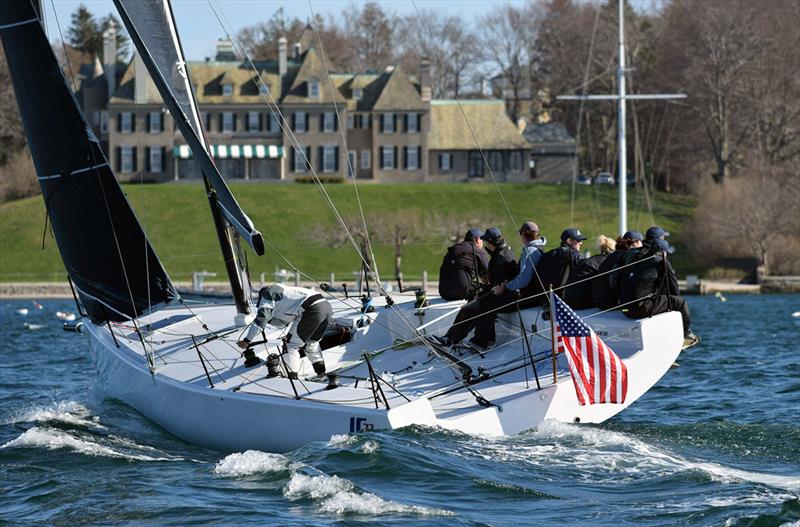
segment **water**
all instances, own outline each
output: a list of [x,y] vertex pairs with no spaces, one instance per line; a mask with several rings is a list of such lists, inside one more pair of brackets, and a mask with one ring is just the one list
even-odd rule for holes
[[[171,436],[127,406],[105,398],[94,389],[94,372],[83,336],[63,332],[54,312],[73,308],[68,301],[47,301],[40,311],[29,301],[0,301],[0,525],[368,525],[541,525],[587,523],[591,525],[800,525],[800,347],[800,296],[730,296],[725,304],[715,297],[690,298],[695,330],[704,338],[702,345],[689,351],[653,390],[618,417],[598,427],[550,423],[528,433],[505,439],[487,439],[422,428],[334,437],[283,455],[256,452],[222,453],[195,447]],[[31,310],[25,317],[15,311],[24,307]]]

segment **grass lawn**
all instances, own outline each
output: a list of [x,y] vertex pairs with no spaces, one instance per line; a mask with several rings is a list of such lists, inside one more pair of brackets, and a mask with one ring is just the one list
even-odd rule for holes
[[[384,231],[394,231],[394,225],[407,219],[414,227],[410,243],[403,248],[403,272],[408,279],[418,277],[423,269],[436,276],[445,248],[453,242],[447,235],[461,229],[460,224],[478,223],[477,227],[497,226],[506,234],[516,254],[521,245],[513,234],[520,223],[531,218],[538,223],[551,248],[556,246],[561,231],[568,226],[578,226],[590,239],[600,234],[615,235],[618,222],[616,188],[577,186],[574,204],[570,185],[526,184],[500,184],[515,224],[511,220],[494,184],[363,184],[358,187],[365,214]],[[352,272],[360,267],[351,244],[340,245],[336,219],[315,185],[231,183],[232,191],[269,243],[303,271],[325,282],[333,271],[338,281],[352,280]],[[226,280],[205,194],[200,183],[128,185],[122,186],[172,280],[190,280],[192,271],[217,271],[217,281]],[[63,281],[66,275],[54,242],[48,232],[43,251],[44,203],[40,196],[0,205],[0,281]],[[704,270],[689,258],[682,246],[681,225],[694,213],[694,198],[661,193],[652,196],[652,217],[648,211],[643,191],[629,188],[628,226],[643,231],[655,222],[674,234],[670,240],[678,249],[672,260],[680,276]],[[352,184],[329,184],[325,188],[343,217],[353,220],[359,217]],[[394,275],[394,249],[386,232],[372,243],[384,281]],[[275,269],[289,267],[273,250],[261,258],[249,252],[250,273],[256,281],[260,272],[266,272],[268,281]]]

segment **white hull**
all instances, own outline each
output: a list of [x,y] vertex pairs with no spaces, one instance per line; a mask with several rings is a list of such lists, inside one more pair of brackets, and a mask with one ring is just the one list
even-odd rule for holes
[[[363,350],[378,350],[412,334],[410,320],[423,331],[441,335],[457,312],[458,303],[438,303],[419,316],[407,302],[400,307],[405,315],[380,307],[377,322],[356,331],[352,342],[323,351],[329,371],[340,368],[342,387],[327,391],[321,382],[294,382],[301,398],[296,400],[288,378],[265,379],[266,367],[245,368],[234,344],[241,328],[232,328],[233,306],[209,306],[193,310],[209,328],[228,335],[201,345],[209,373],[207,377],[189,335],[202,342],[209,333],[183,308],[163,310],[139,321],[143,324],[183,316],[187,318],[149,333],[146,344],[155,350],[155,373],[149,371],[141,343],[134,332],[115,328],[115,341],[106,325],[84,324],[103,387],[110,396],[122,400],[170,432],[194,444],[226,451],[258,450],[276,452],[294,449],[312,441],[327,440],[333,435],[371,429],[390,429],[413,425],[437,426],[470,434],[509,435],[538,426],[545,418],[566,422],[598,423],[608,419],[641,397],[665,374],[680,352],[682,341],[680,313],[673,312],[638,321],[627,319],[618,313],[603,314],[588,321],[626,363],[629,381],[626,404],[579,405],[563,356],[559,357],[556,384],[548,351],[549,324],[539,320],[538,336],[528,335],[537,359],[540,390],[535,383],[531,367],[523,368],[524,342],[500,320],[497,325],[499,345],[485,353],[485,358],[469,354],[462,359],[476,371],[482,365],[496,377],[470,386],[494,406],[481,406],[441,359],[430,356],[427,348],[419,345],[383,351],[372,358],[372,365],[377,373],[396,371],[392,383],[409,401],[383,384],[390,410],[380,400],[377,408],[365,364],[358,360]],[[341,305],[337,321],[346,325],[361,317]],[[528,329],[539,319],[539,308],[522,311]],[[500,316],[508,322],[518,322],[517,314]]]

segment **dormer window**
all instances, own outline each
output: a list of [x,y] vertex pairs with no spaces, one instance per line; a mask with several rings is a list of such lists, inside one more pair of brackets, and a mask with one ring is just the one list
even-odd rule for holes
[[363,97],[363,89],[361,88],[354,88],[352,93],[353,97],[353,99],[358,101],[362,99]]
[[318,99],[320,96],[320,88],[318,79],[311,79],[308,83],[309,88],[308,93],[309,98]]
[[224,84],[222,87],[222,95],[225,96],[232,96],[233,94],[233,85],[231,84]]
[[269,88],[268,84],[262,82],[259,86],[259,93],[262,95],[268,95],[269,93]]

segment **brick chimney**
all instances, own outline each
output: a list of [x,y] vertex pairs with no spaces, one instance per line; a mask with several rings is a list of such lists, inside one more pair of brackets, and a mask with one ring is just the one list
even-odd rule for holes
[[110,20],[108,26],[103,33],[103,69],[108,91],[108,98],[112,97],[116,89],[116,59],[117,55],[116,30],[116,24]]
[[421,60],[419,68],[419,74],[420,94],[423,102],[430,102],[431,98],[431,67],[430,60],[425,58]]
[[282,35],[278,40],[278,60],[279,74],[281,78],[285,76],[288,70],[287,61],[287,53],[288,43],[287,39]]

